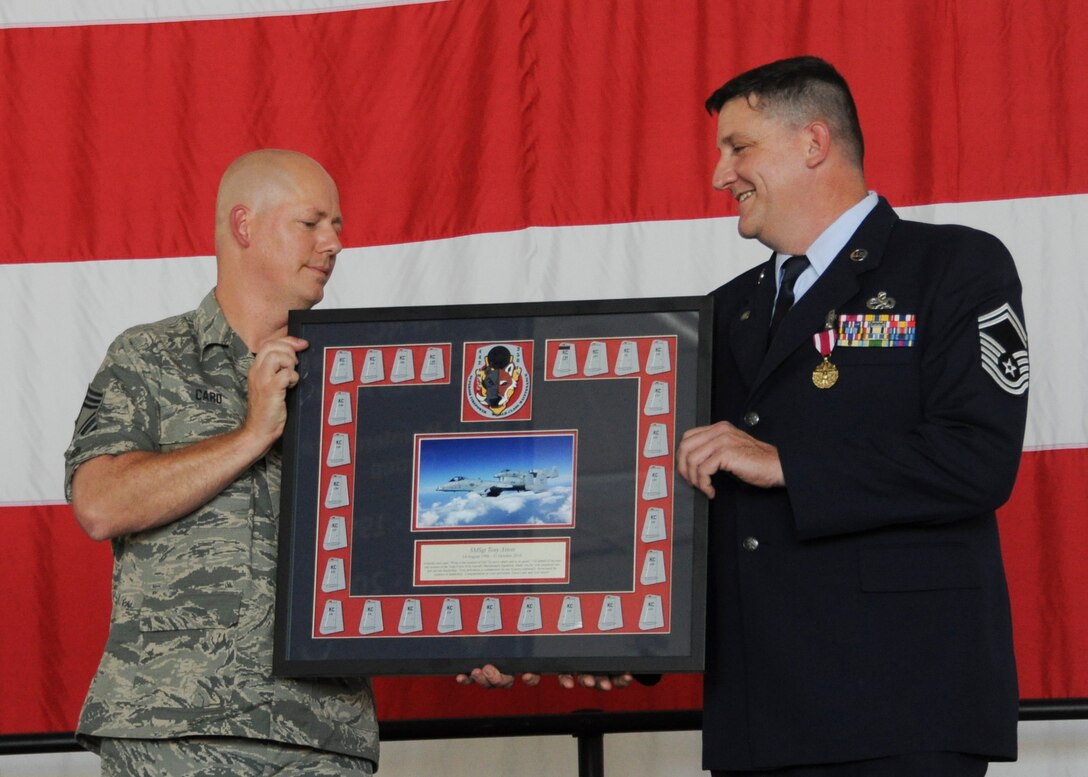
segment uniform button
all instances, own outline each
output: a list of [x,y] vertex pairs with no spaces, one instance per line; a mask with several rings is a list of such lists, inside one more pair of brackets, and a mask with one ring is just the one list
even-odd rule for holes
[[753,427],[759,423],[760,417],[757,412],[750,411],[744,414],[743,420],[745,424],[749,427]]
[[750,551],[754,551],[758,548],[759,544],[757,539],[753,537],[748,537],[743,540],[742,545],[745,550]]

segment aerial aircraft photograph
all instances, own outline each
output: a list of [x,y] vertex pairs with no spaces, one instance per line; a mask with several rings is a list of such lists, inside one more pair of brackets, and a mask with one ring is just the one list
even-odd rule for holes
[[574,526],[573,488],[576,454],[576,436],[574,432],[544,433],[500,433],[476,435],[420,436],[417,441],[416,495],[413,526],[418,530],[510,527],[541,527]]

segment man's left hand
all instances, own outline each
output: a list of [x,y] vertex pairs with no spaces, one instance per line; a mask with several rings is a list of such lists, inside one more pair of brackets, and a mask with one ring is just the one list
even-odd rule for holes
[[[473,669],[469,674],[460,674],[456,676],[456,681],[463,685],[479,685],[486,688],[511,688],[516,680],[513,675],[503,673],[493,665],[488,664],[483,667]],[[521,676],[522,681],[527,685],[534,686],[540,682],[540,674],[526,673]]]

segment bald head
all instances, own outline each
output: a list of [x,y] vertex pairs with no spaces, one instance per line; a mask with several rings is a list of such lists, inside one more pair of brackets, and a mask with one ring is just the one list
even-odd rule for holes
[[339,234],[342,222],[337,187],[323,167],[308,156],[294,151],[267,149],[247,153],[234,161],[221,178],[216,207],[217,298],[231,325],[241,333],[247,320],[263,322],[256,329],[267,330],[266,321],[285,326],[288,310],[308,308],[320,301],[341,247]]
[[285,197],[296,194],[301,179],[322,178],[335,190],[335,184],[321,165],[307,155],[294,151],[278,149],[263,149],[244,154],[231,163],[222,176],[216,202],[216,239],[217,253],[221,247],[221,242],[230,235],[230,212],[238,206],[243,206],[254,212],[263,212],[276,205]]

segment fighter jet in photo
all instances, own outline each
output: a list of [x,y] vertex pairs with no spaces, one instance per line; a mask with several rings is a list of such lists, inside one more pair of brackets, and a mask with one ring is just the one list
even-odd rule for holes
[[530,470],[523,472],[504,469],[495,474],[492,479],[487,479],[459,476],[455,476],[445,483],[436,487],[437,491],[458,492],[475,492],[487,497],[496,497],[507,491],[520,492],[539,492],[548,490],[548,480],[559,476],[556,466],[547,471],[539,470]]

